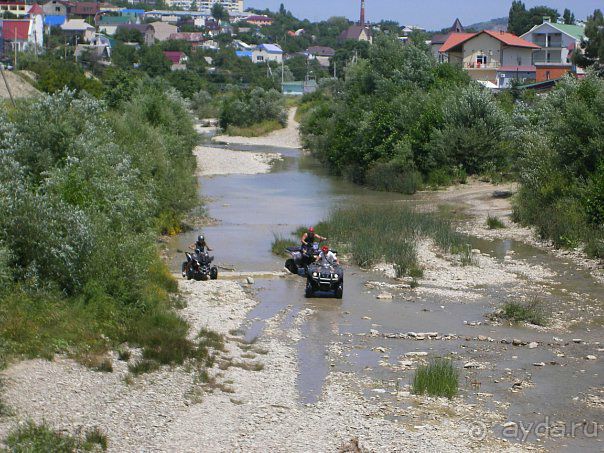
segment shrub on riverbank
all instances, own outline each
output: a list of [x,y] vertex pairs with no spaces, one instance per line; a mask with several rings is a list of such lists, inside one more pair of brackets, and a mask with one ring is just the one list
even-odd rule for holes
[[[174,325],[184,324],[172,310],[172,295],[177,289],[176,283],[159,257],[155,242],[156,233],[174,228],[182,215],[196,203],[195,161],[191,151],[197,139],[183,102],[176,94],[152,85],[133,91],[130,104],[109,112],[102,102],[66,91],[22,104],[0,116],[0,281],[0,342],[8,355],[51,358],[57,352],[67,353],[85,362],[87,356],[100,355],[114,345],[127,341],[149,350],[161,349],[161,363],[179,363],[182,353],[164,353],[166,341],[157,343],[156,338],[186,338],[186,328],[168,332]],[[156,320],[160,314],[163,319],[159,326]]]
[[469,264],[471,260],[471,250],[466,237],[454,231],[450,223],[435,214],[417,212],[405,206],[389,206],[387,210],[380,206],[367,205],[342,208],[334,211],[326,221],[317,226],[317,230],[334,242],[340,252],[349,253],[356,264],[363,267],[370,267],[383,262],[393,264],[398,277],[419,275],[421,270],[417,255],[416,242],[422,238],[430,238],[443,252],[457,255],[463,264]]
[[413,393],[417,395],[429,394],[429,396],[453,398],[458,393],[459,379],[459,373],[450,360],[441,358],[437,358],[426,365],[420,365],[415,372],[412,384]]
[[234,136],[251,137],[257,137],[264,136],[272,132],[283,128],[284,127],[279,121],[275,120],[266,120],[259,123],[250,126],[244,127],[239,127],[231,125],[227,127],[225,131],[226,135]]
[[369,58],[348,66],[345,81],[324,86],[321,94],[302,100],[301,129],[304,145],[322,160],[334,173],[347,176],[355,182],[383,190],[413,193],[424,185],[437,186],[465,181],[466,175],[479,174],[488,171],[502,171],[507,165],[509,121],[491,93],[471,81],[462,70],[450,65],[438,65],[427,47],[420,43],[403,46],[394,39],[383,36],[378,38],[370,50]]
[[551,94],[535,99],[533,105],[521,107],[516,113],[517,141],[522,144],[517,165],[517,174],[522,185],[514,202],[514,218],[524,224],[535,225],[540,236],[544,239],[549,239],[558,247],[576,247],[583,243],[586,251],[595,257],[604,258],[604,165],[604,86],[604,81],[592,74],[582,80],[564,79]]
[[274,234],[274,239],[271,245],[271,252],[275,255],[285,257],[289,256],[286,251],[285,251],[287,247],[291,247],[300,244],[293,239],[282,236],[283,235]]
[[287,113],[285,109],[285,101],[282,94],[273,89],[269,90],[265,90],[262,88],[257,88],[250,90],[235,90],[225,95],[221,101],[220,116],[220,127],[225,130],[231,127],[246,128],[266,122],[277,122],[281,127],[285,127],[287,123]]
[[514,323],[523,322],[527,322],[534,325],[543,326],[547,325],[547,321],[542,304],[536,299],[535,299],[527,303],[509,302],[503,306],[502,317]]
[[29,419],[25,424],[14,429],[10,432],[5,440],[5,443],[9,451],[16,453],[42,452],[67,453],[72,453],[78,451],[90,451],[107,450],[108,445],[107,436],[97,428],[88,430],[81,436],[73,436],[56,431],[50,428],[46,423],[37,424]]

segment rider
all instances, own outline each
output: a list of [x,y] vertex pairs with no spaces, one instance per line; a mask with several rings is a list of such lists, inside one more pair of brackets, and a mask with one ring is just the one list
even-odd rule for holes
[[[209,247],[203,235],[199,235],[195,243],[189,245],[189,249],[194,250],[197,255],[204,253],[207,248],[207,251],[212,251],[213,249]],[[184,269],[182,273],[183,277],[187,275],[189,268],[191,264],[191,259],[188,258]]]
[[327,245],[324,245],[321,249],[321,251],[317,257],[317,261],[321,261],[322,265],[328,265],[335,266],[339,264],[336,255],[331,251]]
[[315,231],[314,227],[309,227],[308,229],[303,235],[301,239],[301,243],[304,248],[311,247],[312,247],[312,245],[315,241],[320,242],[326,240],[327,238],[321,236],[315,233]]

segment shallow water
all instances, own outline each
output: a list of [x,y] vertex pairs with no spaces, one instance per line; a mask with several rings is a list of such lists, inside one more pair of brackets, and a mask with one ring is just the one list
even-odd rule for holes
[[[344,299],[340,300],[323,298],[304,299],[304,279],[294,276],[257,281],[255,286],[260,303],[248,316],[247,338],[261,336],[267,321],[282,313],[279,326],[287,331],[299,329],[301,340],[297,342],[299,366],[298,387],[302,403],[313,403],[320,397],[324,380],[331,369],[352,372],[378,382],[383,380],[385,388],[394,383],[409,384],[412,374],[388,369],[379,365],[380,359],[395,364],[402,354],[412,351],[425,351],[433,355],[452,356],[460,366],[471,360],[490,363],[487,369],[463,373],[462,391],[469,401],[475,400],[477,392],[493,394],[492,400],[509,402],[508,417],[513,421],[539,422],[545,419],[573,422],[584,420],[602,422],[601,410],[588,408],[572,398],[591,392],[590,388],[602,387],[604,372],[602,353],[597,361],[584,361],[585,354],[594,354],[592,346],[572,344],[564,350],[566,358],[556,357],[551,346],[531,350],[503,344],[498,340],[517,338],[551,344],[553,335],[569,340],[578,337],[592,343],[602,339],[602,325],[593,325],[588,316],[569,333],[557,334],[518,327],[483,325],[471,326],[464,321],[485,321],[484,315],[505,303],[512,287],[485,287],[479,299],[470,302],[417,294],[411,291],[396,295],[393,301],[386,302],[375,299],[379,290],[365,288],[366,281],[387,281],[385,277],[349,266],[346,270]],[[207,206],[211,217],[219,220],[219,224],[202,229],[221,266],[242,271],[278,271],[282,269],[283,260],[270,253],[273,234],[287,235],[302,225],[312,225],[323,219],[335,207],[344,203],[365,203],[416,202],[416,198],[371,191],[329,176],[314,159],[300,156],[296,150],[239,146],[240,150],[280,152],[286,157],[269,174],[204,177],[200,179],[201,194],[209,199]],[[489,241],[474,239],[472,246],[502,260],[509,250],[513,250],[515,259],[545,266],[558,274],[542,296],[551,310],[561,307],[575,317],[582,308],[569,305],[571,292],[602,306],[604,291],[588,274],[571,263],[530,246],[513,241]],[[367,336],[371,328],[383,333],[434,332],[457,335],[458,339],[447,341],[418,341]],[[584,436],[544,442],[550,449],[602,449],[601,436],[597,440]],[[181,257],[177,252],[193,241],[199,232],[193,231],[174,238],[169,245],[173,270],[178,270]],[[518,393],[509,393],[512,382],[506,375],[506,368],[512,369],[512,377],[524,380],[531,379],[534,385]],[[342,356],[331,361],[329,349],[335,345],[342,350]],[[479,335],[491,336],[496,342],[465,341]],[[533,367],[532,363],[558,361],[557,366]],[[378,346],[389,348],[385,354],[371,350]]]

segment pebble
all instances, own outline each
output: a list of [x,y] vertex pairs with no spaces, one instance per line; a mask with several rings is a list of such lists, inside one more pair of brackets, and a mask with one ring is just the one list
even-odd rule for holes
[[583,342],[583,340],[578,338],[572,340],[573,342],[578,344]]
[[405,356],[414,357],[412,356],[418,357],[427,356],[428,354],[427,352],[421,351],[413,351],[405,353]]
[[385,292],[377,295],[376,298],[380,300],[391,300],[393,299],[393,295],[391,293]]
[[528,348],[531,349],[533,349],[538,347],[538,343],[536,342],[531,342],[528,344]]
[[597,357],[594,355],[588,355],[584,358],[587,360],[597,360]]
[[541,367],[545,366],[545,363],[543,362],[537,362],[532,364],[534,365],[533,366]]
[[481,365],[477,362],[471,361],[470,362],[466,362],[464,365],[464,368],[468,369],[469,368],[479,368],[480,366]]
[[255,282],[253,278],[251,277],[247,277],[246,280],[248,284],[253,285]]

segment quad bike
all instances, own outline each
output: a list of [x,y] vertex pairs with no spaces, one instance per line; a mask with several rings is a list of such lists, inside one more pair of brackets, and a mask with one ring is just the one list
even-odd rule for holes
[[344,271],[342,267],[338,265],[333,265],[326,263],[315,263],[308,266],[307,271],[307,281],[305,291],[305,297],[309,298],[314,297],[316,292],[332,292],[337,299],[341,299],[343,296],[344,284]]
[[189,280],[193,279],[199,281],[204,281],[209,279],[216,280],[218,276],[218,271],[217,267],[211,264],[215,257],[209,255],[207,252],[196,251],[194,254],[186,252],[187,261],[182,263],[182,268],[183,276]]
[[290,254],[290,258],[286,260],[285,265],[286,269],[293,274],[304,276],[306,275],[306,271],[308,266],[315,262],[316,257],[319,253],[319,243],[313,243],[311,247],[295,246],[286,248],[286,252]]

